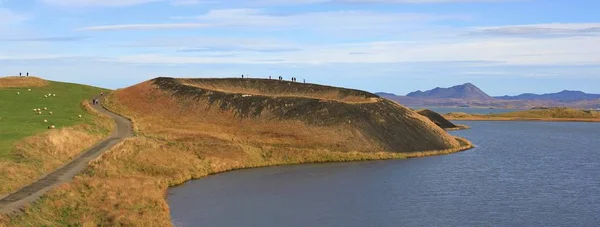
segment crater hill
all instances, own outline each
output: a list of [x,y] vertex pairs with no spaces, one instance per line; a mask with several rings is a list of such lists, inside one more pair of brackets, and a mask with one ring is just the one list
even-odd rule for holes
[[418,111],[419,114],[426,117],[436,124],[437,125],[442,128],[447,129],[457,128],[458,126],[453,123],[449,121],[441,115],[435,112],[428,109],[426,109]]
[[218,147],[228,150],[238,150],[240,154],[249,149],[294,151],[311,150],[375,152],[385,151],[400,152],[414,152],[453,149],[460,146],[459,141],[425,117],[394,102],[364,91],[334,87],[285,81],[261,79],[178,79],[161,77],[117,91],[110,98],[109,107],[134,119],[137,131],[151,137],[177,142],[203,141],[203,145]]

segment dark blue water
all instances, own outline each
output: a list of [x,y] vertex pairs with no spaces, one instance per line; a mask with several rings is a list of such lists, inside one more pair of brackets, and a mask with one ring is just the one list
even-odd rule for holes
[[476,149],[450,155],[416,159],[347,163],[298,165],[235,171],[206,177],[169,190],[168,200],[174,225],[183,226],[432,226],[600,226],[600,123],[508,122],[458,122],[469,125],[472,129],[452,133],[469,139],[477,145]]

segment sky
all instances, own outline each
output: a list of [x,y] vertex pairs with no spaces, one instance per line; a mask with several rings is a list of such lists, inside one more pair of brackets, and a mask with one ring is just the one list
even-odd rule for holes
[[0,77],[28,72],[46,79],[81,83],[115,89],[125,87],[160,76],[177,77],[239,77],[243,74],[252,77],[296,77],[301,81],[353,88],[376,92],[389,92],[403,95],[412,91],[451,86],[471,82],[491,95],[514,95],[527,92],[546,93],[568,90],[579,90],[590,93],[600,93],[600,1],[592,0],[226,0],[0,0]]

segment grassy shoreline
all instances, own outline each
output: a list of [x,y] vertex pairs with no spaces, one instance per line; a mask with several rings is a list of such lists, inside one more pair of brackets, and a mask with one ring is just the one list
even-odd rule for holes
[[[384,160],[414,158],[450,154],[467,150],[474,147],[467,139],[455,137],[461,143],[461,147],[445,150],[408,153],[395,153],[385,152],[373,153],[351,152],[314,152],[310,154],[289,159],[283,159],[274,157],[258,162],[237,162],[233,160],[223,160],[213,159],[209,161],[197,163],[195,168],[189,169],[189,153],[184,155],[169,145],[143,137],[136,137],[125,141],[93,162],[84,173],[79,175],[70,183],[57,187],[28,208],[22,215],[11,217],[0,217],[0,226],[33,226],[48,225],[119,226],[126,225],[141,226],[148,225],[171,226],[170,212],[166,200],[166,195],[169,188],[207,176],[235,170],[276,166],[302,164]],[[168,168],[156,167],[149,167],[156,163],[141,155],[153,149],[165,149],[152,154],[170,152]],[[144,151],[135,151],[141,147],[145,147]],[[177,157],[173,154],[180,154],[184,157]],[[126,166],[136,166],[130,169]]]

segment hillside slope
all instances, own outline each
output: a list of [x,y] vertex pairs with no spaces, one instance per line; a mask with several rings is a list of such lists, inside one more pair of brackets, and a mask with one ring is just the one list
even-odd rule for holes
[[116,95],[118,102],[134,113],[141,131],[158,136],[184,134],[191,132],[226,140],[239,140],[243,143],[256,144],[260,146],[280,146],[302,148],[310,147],[346,151],[385,151],[410,152],[446,149],[458,146],[456,140],[427,119],[414,112],[395,103],[367,92],[309,84],[294,83],[285,81],[249,79],[186,79],[159,78],[118,91]]
[[[107,135],[112,126],[111,122],[101,117],[90,109],[83,101],[108,90],[84,85],[49,81],[34,77],[6,77],[0,79],[0,197],[32,182],[48,172],[52,171],[81,153],[85,149],[97,142]],[[49,125],[54,125],[56,130],[48,130]],[[39,113],[33,109],[40,109]]]

